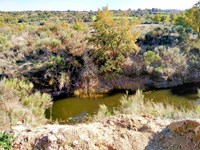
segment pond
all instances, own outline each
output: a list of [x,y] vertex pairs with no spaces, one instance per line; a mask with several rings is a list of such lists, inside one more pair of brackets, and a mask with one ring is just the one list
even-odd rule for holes
[[[74,119],[69,122],[73,123],[79,120],[81,123],[81,119],[88,114],[88,115],[92,115],[99,110],[99,105],[104,104],[110,108],[116,107],[120,105],[120,98],[126,93],[116,93],[114,94],[108,95],[104,95],[104,97],[99,98],[95,99],[93,98],[86,98],[70,97],[63,99],[55,101],[53,104],[52,110],[47,112],[47,117],[49,118],[51,114],[51,116],[53,120],[66,120],[69,118]],[[182,107],[186,108],[190,108],[191,106],[196,104],[199,100],[198,99],[197,94],[189,94],[182,96],[180,96],[172,94],[171,89],[166,89],[162,90],[153,91],[145,92],[144,94],[146,99],[151,100],[154,102],[166,102],[172,104],[173,104],[179,108]]]

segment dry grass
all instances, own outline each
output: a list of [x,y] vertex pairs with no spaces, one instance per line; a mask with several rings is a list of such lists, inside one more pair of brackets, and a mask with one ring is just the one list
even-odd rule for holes
[[100,108],[97,114],[92,117],[89,118],[90,121],[98,121],[104,118],[112,115],[125,114],[145,115],[152,115],[158,117],[168,118],[175,119],[196,118],[199,118],[200,116],[198,109],[200,110],[198,105],[196,108],[190,109],[179,109],[175,106],[171,104],[165,103],[166,104],[160,103],[155,103],[150,100],[145,100],[144,95],[143,95],[141,90],[137,90],[136,94],[131,96],[130,96],[127,94],[122,97],[120,101],[121,102],[121,106],[112,110],[110,110],[104,105],[100,105]]

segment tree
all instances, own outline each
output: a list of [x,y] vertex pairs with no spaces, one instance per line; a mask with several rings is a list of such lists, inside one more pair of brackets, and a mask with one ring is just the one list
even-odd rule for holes
[[139,35],[138,33],[133,32],[133,27],[138,23],[137,21],[133,22],[130,21],[124,17],[119,17],[119,19],[115,20],[114,20],[113,16],[113,12],[109,12],[108,7],[106,7],[101,10],[99,9],[96,17],[96,21],[93,23],[93,27],[95,30],[95,32],[89,40],[90,44],[91,43],[97,48],[96,55],[98,57],[98,61],[103,62],[99,65],[101,66],[100,70],[103,72],[121,72],[120,67],[120,63],[123,61],[124,57],[130,53],[136,53],[139,49],[137,45],[135,43]]
[[175,21],[176,26],[177,25],[181,25],[185,28],[187,27],[191,27],[194,31],[194,33],[195,31],[200,39],[200,2],[199,2],[195,4],[192,8],[185,12],[180,13],[177,17]]
[[153,21],[158,22],[162,21],[161,20],[161,18],[162,16],[158,14],[157,14],[153,17]]
[[176,19],[176,14],[174,13],[173,12],[170,16],[170,23],[173,24],[174,24],[174,23]]
[[181,13],[177,16],[175,21],[175,25],[180,25],[184,27],[188,26],[186,24],[186,17],[185,12],[183,12]]
[[196,3],[193,7],[194,8],[189,9],[186,13],[186,24],[194,30],[198,35],[199,38],[200,36],[200,2]]
[[169,21],[169,16],[167,15],[162,15],[161,20],[161,22],[166,23],[170,22]]

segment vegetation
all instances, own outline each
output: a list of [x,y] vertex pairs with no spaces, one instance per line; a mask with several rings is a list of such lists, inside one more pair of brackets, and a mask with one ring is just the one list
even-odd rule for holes
[[[77,12],[78,11],[73,11],[67,10],[69,11],[31,11],[11,12],[1,12],[0,19],[0,26],[4,27],[7,24],[15,24],[20,23],[18,24],[26,23],[30,23],[36,25],[40,25],[40,26],[44,25],[49,22],[53,23],[54,22],[60,22],[58,21],[64,22],[66,22],[62,24],[65,25],[67,21],[67,23],[74,23],[77,21],[83,20],[83,22],[92,22],[94,19],[97,13],[97,11],[88,11],[90,12],[85,11],[81,11]],[[130,9],[126,11],[118,10],[111,10],[114,16],[114,18],[118,19],[122,15],[126,15],[127,19],[138,19],[142,22],[152,22],[155,15],[165,16],[169,16],[173,14],[172,13],[177,15],[182,11],[178,10],[163,10],[155,8],[151,8],[153,9],[143,9],[145,10],[140,9],[136,10],[132,10]]]
[[199,118],[199,108],[198,104],[195,108],[191,109],[187,109],[189,110],[183,108],[179,109],[174,105],[166,103],[165,104],[161,103],[155,103],[150,100],[145,99],[143,94],[141,90],[137,90],[135,95],[131,95],[131,96],[127,94],[123,96],[120,100],[121,103],[120,107],[116,108],[112,109],[114,110],[110,110],[104,105],[100,105],[99,109],[97,114],[96,114],[88,120],[94,121],[98,121],[104,118],[112,115],[125,114],[145,115],[152,115],[152,116],[168,118],[175,119],[194,118]]
[[102,10],[103,11],[99,10],[97,15],[96,20],[93,25],[93,27],[96,31],[89,40],[89,42],[93,44],[97,49],[94,55],[95,55],[95,59],[99,61],[98,66],[100,66],[100,72],[110,73],[114,73],[116,75],[121,73],[122,72],[121,65],[124,61],[125,55],[129,55],[131,53],[136,53],[139,49],[137,45],[135,44],[136,40],[138,37],[138,33],[136,33],[132,32],[133,28],[137,23],[138,22],[131,22],[127,19],[123,18],[115,20],[113,18],[113,14],[108,9],[108,7],[106,7]]
[[[0,121],[0,127],[2,128],[14,126],[20,123],[34,126],[47,123],[45,116],[45,110],[52,107],[51,96],[44,92],[50,93],[53,96],[58,96],[64,94],[86,97],[103,96],[98,93],[103,93],[114,89],[133,90],[140,88],[158,88],[169,87],[189,82],[195,82],[199,80],[200,64],[200,40],[199,15],[200,17],[199,2],[190,9],[186,11],[151,9],[122,11],[110,10],[106,7],[97,11],[84,12],[70,11],[63,12],[51,11],[42,11],[4,12],[0,12]],[[145,100],[140,90],[135,96],[124,96],[121,101],[121,107],[115,110],[109,111],[106,106],[101,106],[99,113],[95,116],[95,120],[113,114],[121,113],[150,114],[158,116],[174,118],[193,117],[198,116],[197,110],[180,110],[171,105],[157,104]]]
[[46,109],[51,107],[52,104],[50,95],[44,93],[42,94],[38,92],[33,93],[33,84],[27,81],[19,80],[15,78],[13,79],[7,80],[9,79],[4,79],[0,81],[0,94],[1,92],[0,101],[0,108],[1,106],[0,115],[0,120],[1,128],[3,129],[19,124],[29,125],[36,126],[43,124],[47,121],[45,117],[45,111]]
[[0,146],[1,148],[9,150],[13,148],[12,147],[13,135],[9,133],[4,132],[0,132]]
[[[39,90],[44,89],[52,93],[68,93],[77,95],[92,94],[97,94],[102,91],[97,83],[108,83],[108,87],[115,88],[122,87],[127,90],[126,85],[119,85],[115,82],[120,78],[135,78],[144,76],[147,74],[152,77],[153,83],[156,78],[168,79],[172,80],[176,78],[190,78],[191,74],[191,69],[194,74],[199,72],[199,38],[195,34],[196,30],[187,24],[185,19],[189,11],[185,12],[171,11],[166,12],[158,9],[144,10],[110,11],[106,7],[96,12],[76,12],[71,11],[63,12],[49,12],[45,11],[29,12],[1,12],[1,21],[4,25],[1,29],[0,43],[1,57],[0,71],[1,77],[11,78],[20,77],[28,78]],[[150,25],[138,24],[140,20],[143,24],[147,20],[152,23],[160,23]],[[20,19],[17,24],[13,17]],[[90,21],[86,25],[85,21]],[[128,88],[135,89],[129,86]]]
[[186,28],[186,27],[190,27],[191,28],[195,31],[199,38],[200,34],[200,30],[199,26],[200,18],[199,19],[200,12],[199,8],[200,2],[197,3],[190,9],[185,12],[182,13],[178,15],[176,21],[175,20],[176,24],[177,25],[181,25]]

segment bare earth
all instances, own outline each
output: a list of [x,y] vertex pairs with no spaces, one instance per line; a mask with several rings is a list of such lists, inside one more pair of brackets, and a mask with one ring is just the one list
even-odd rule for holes
[[103,119],[102,121],[88,124],[68,125],[47,125],[34,128],[22,126],[13,127],[12,131],[15,135],[16,139],[13,143],[13,149],[33,149],[64,150],[62,149],[71,150],[200,150],[200,120],[186,120],[178,121],[167,119],[156,118],[151,116],[120,115],[115,116]]

